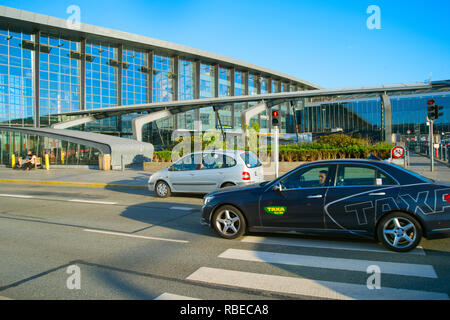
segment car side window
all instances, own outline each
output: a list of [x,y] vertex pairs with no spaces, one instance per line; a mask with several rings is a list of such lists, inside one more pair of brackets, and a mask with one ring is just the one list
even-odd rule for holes
[[352,165],[339,165],[338,168],[336,182],[336,186],[356,186],[379,185],[393,185],[397,184],[393,179],[382,172],[376,168],[368,166],[358,165]]
[[202,169],[216,169],[232,167],[236,165],[236,160],[231,157],[222,154],[218,154],[208,153],[203,156],[202,167]]
[[377,177],[376,184],[379,185],[397,185],[398,183],[391,177],[378,170],[377,173]]
[[175,163],[173,165],[173,171],[180,171],[195,170],[196,168],[195,162],[194,159],[194,154],[187,156],[179,160]]
[[326,165],[316,166],[303,169],[298,171],[291,174],[280,182],[283,189],[293,189],[315,187],[327,187],[329,184],[329,180],[330,166]]

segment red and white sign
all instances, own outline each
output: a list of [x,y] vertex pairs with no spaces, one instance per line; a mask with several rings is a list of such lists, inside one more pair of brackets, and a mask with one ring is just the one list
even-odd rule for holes
[[404,157],[405,153],[405,149],[403,147],[399,146],[396,146],[391,150],[392,158],[397,159],[402,159]]

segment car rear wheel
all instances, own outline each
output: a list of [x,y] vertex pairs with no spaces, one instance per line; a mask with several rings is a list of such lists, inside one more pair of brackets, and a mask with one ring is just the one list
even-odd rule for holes
[[415,248],[421,240],[422,236],[422,230],[418,221],[408,214],[400,212],[395,212],[383,217],[378,226],[377,232],[378,238],[384,246],[393,251],[402,252],[406,252]]
[[165,198],[170,196],[171,195],[171,191],[169,186],[166,182],[162,181],[158,181],[155,187],[155,191],[158,197]]
[[218,234],[222,237],[228,239],[233,239],[237,238],[241,236],[245,233],[246,226],[246,222],[244,217],[242,213],[236,208],[232,206],[223,206],[217,209],[213,215],[212,224],[215,231]]

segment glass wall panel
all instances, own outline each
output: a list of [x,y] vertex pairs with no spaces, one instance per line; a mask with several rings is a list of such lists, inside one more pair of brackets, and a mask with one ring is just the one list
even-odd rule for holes
[[109,60],[117,61],[117,49],[110,45],[97,42],[86,43],[86,54],[92,56],[92,61],[86,61],[86,110],[110,107],[117,106],[117,89],[116,85],[117,77],[117,68]]
[[235,71],[235,96],[241,96],[246,95],[245,88],[246,77],[246,73],[239,71]]
[[142,104],[148,102],[148,87],[147,74],[141,71],[148,67],[148,62],[147,53],[127,48],[123,48],[123,60],[124,64],[122,70],[122,105]]
[[32,126],[34,123],[34,95],[33,72],[33,52],[27,49],[22,48],[22,41],[26,40],[31,41],[33,35],[21,32],[15,32],[11,30],[2,29],[0,33],[0,124],[9,124],[23,126]]
[[180,59],[179,62],[179,68],[178,99],[180,100],[190,100],[195,98],[195,63],[192,61]]
[[215,69],[213,66],[205,64],[201,64],[200,67],[200,98],[211,98],[215,96]]
[[248,77],[248,95],[254,95],[258,94],[258,76],[251,74],[249,74]]
[[[195,76],[195,62],[183,59],[179,59],[178,92],[178,100],[191,100],[195,98]],[[194,125],[196,110],[191,110],[186,112],[180,113],[177,116],[177,128],[182,129],[194,130]]]
[[231,96],[231,70],[224,68],[220,67],[219,70],[219,97],[230,96]]
[[79,42],[68,40],[63,38],[42,34],[40,38],[40,42],[48,47],[51,52],[47,53],[40,52],[40,105],[40,125],[51,125],[52,119],[46,115],[75,111],[80,109],[80,90],[81,86],[80,67],[80,60],[71,57],[70,51],[79,51]]
[[[213,98],[215,95],[215,67],[211,65],[201,63],[200,68],[200,98]],[[215,113],[212,107],[205,107],[200,109],[200,120],[202,124],[202,130],[206,130],[215,128],[216,124],[215,119]]]
[[173,101],[175,92],[174,88],[175,78],[176,76],[174,72],[173,62],[173,58],[165,56],[159,55],[153,55],[153,102],[158,102]]

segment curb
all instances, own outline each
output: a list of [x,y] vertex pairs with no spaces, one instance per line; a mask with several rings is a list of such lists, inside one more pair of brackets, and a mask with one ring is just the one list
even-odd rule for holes
[[26,180],[2,179],[0,179],[0,183],[23,184],[29,184],[34,185],[38,184],[59,186],[78,187],[101,188],[108,189],[137,189],[144,190],[148,189],[147,186],[135,185],[112,184],[104,183],[91,183],[75,182],[53,181]]

